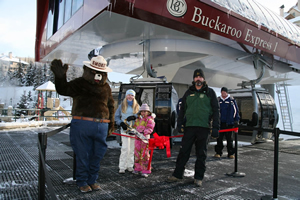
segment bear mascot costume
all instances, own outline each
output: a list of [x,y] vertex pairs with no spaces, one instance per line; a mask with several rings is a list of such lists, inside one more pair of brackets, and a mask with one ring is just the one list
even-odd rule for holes
[[112,96],[111,89],[107,82],[107,72],[112,72],[111,68],[107,67],[107,62],[102,56],[92,57],[91,61],[83,61],[84,66],[83,67],[84,71],[82,77],[77,78],[69,82],[66,79],[66,73],[68,69],[68,64],[63,64],[61,60],[54,59],[51,63],[51,69],[55,76],[55,86],[58,93],[65,96],[69,96],[73,98],[72,115],[72,119],[70,129],[70,142],[76,157],[76,183],[82,193],[94,190],[99,190],[100,186],[96,181],[98,177],[98,173],[100,168],[100,163],[107,149],[106,138],[112,133],[114,126],[114,101]]

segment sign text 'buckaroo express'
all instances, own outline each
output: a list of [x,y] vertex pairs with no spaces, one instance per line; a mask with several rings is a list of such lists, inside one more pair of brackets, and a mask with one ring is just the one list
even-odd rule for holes
[[253,30],[246,28],[246,32],[247,33],[243,34],[243,31],[237,28],[230,26],[225,23],[223,23],[221,17],[219,16],[215,16],[215,18],[210,18],[206,16],[202,15],[202,9],[195,6],[194,7],[194,11],[193,16],[191,21],[195,23],[200,24],[221,33],[240,39],[240,38],[251,44],[255,47],[261,47],[267,50],[276,52],[276,51],[278,43],[277,41],[274,45],[272,43],[265,40],[258,36],[253,34]]

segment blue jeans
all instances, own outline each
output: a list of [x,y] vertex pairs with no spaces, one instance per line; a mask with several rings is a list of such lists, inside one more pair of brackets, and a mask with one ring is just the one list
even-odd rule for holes
[[95,183],[98,177],[98,173],[100,168],[100,162],[106,153],[107,147],[106,141],[108,129],[108,123],[101,123],[82,120],[72,119],[71,123],[70,134],[70,142],[73,149],[76,155],[76,183],[79,187],[87,185],[90,185]]

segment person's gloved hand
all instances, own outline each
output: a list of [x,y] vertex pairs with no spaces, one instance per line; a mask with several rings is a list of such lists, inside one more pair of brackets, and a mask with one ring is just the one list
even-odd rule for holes
[[[238,121],[234,121],[234,128],[237,128],[239,124],[239,122]],[[233,131],[237,133],[239,132],[237,131]]]
[[123,130],[127,130],[127,125],[123,122],[121,122],[120,125],[121,126]]
[[127,118],[126,120],[128,121],[131,121],[136,119],[136,116],[133,115],[128,117]]
[[212,129],[211,137],[215,139],[217,139],[219,136],[219,130],[215,128]]
[[109,125],[107,137],[111,135],[114,129],[114,122],[110,122]]
[[132,132],[130,131],[126,132],[130,135],[136,135]]
[[184,125],[179,126],[177,128],[179,133],[184,133],[184,127],[185,129]]
[[240,124],[239,123],[238,121],[234,121],[234,127],[236,127]]
[[68,65],[66,64],[63,65],[62,61],[57,59],[54,59],[51,63],[50,67],[56,78],[60,78],[60,79],[66,76],[67,71],[68,69]]

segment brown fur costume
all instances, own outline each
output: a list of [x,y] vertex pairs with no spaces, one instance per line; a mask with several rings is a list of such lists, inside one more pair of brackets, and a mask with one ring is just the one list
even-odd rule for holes
[[[107,73],[93,70],[83,65],[84,71],[83,76],[75,79],[69,82],[66,81],[66,73],[68,69],[68,65],[65,64],[63,65],[61,60],[54,59],[51,63],[51,69],[55,75],[55,86],[58,93],[65,96],[69,96],[73,98],[72,115],[75,116],[80,116],[96,118],[103,119],[110,119],[108,135],[112,133],[114,125],[114,101],[112,96],[111,89],[107,82]],[[102,78],[100,82],[97,82],[94,80],[95,74],[101,74]]]

